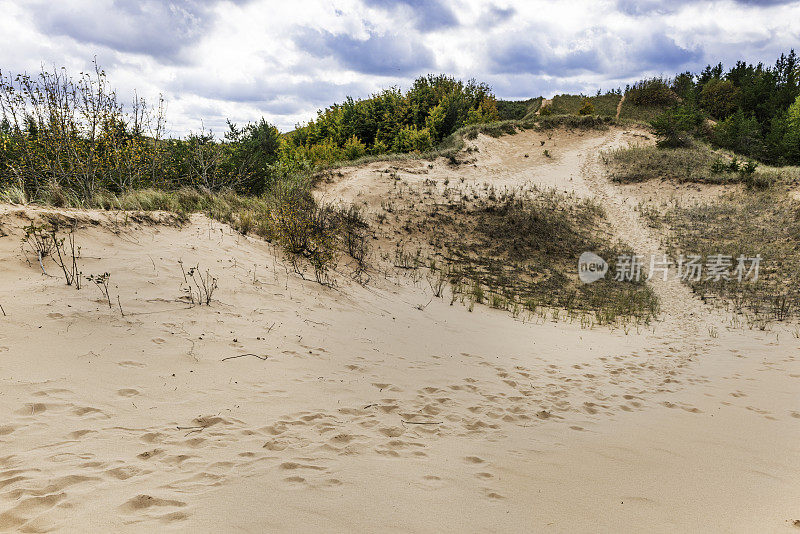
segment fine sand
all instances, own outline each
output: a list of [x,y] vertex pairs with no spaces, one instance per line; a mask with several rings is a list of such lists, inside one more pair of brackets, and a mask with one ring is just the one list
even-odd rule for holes
[[[333,289],[296,275],[277,248],[197,214],[181,226],[168,216],[2,206],[0,212],[0,373],[0,530],[30,532],[262,532],[266,531],[407,532],[797,532],[800,515],[800,342],[795,325],[775,324],[765,331],[748,329],[697,300],[686,287],[670,280],[653,285],[662,302],[662,317],[650,326],[613,329],[504,312],[432,297],[429,285],[381,263],[380,251],[392,251],[399,231],[388,221],[375,237],[375,266],[364,286],[352,281],[344,265]],[[614,129],[604,132],[527,132],[495,139],[480,136],[460,165],[418,161],[384,162],[336,171],[317,188],[321,199],[361,204],[373,215],[390,199],[401,205],[404,192],[440,188],[444,180],[480,190],[486,182],[498,188],[552,187],[602,201],[618,235],[644,254],[659,252],[660,238],[641,219],[635,207],[643,199],[686,195],[710,199],[717,193],[664,184],[619,187],[606,181],[597,152],[642,139],[641,133]],[[79,291],[67,286],[52,262],[45,261],[46,277],[34,257],[21,251],[22,227],[49,214],[77,222],[83,274],[110,273],[111,307],[90,281]],[[180,263],[213,273],[220,282],[210,306],[193,306],[181,299],[184,279]]]

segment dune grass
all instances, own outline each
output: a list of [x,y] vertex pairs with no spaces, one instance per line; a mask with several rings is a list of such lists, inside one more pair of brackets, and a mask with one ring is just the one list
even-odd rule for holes
[[669,253],[673,258],[680,254],[699,254],[705,258],[713,254],[724,254],[736,259],[740,254],[750,258],[760,253],[761,261],[758,281],[740,282],[736,279],[716,281],[704,279],[688,283],[701,298],[719,302],[745,317],[750,325],[765,326],[771,321],[797,318],[800,314],[800,248],[796,245],[800,240],[800,203],[778,187],[764,191],[741,191],[729,193],[708,204],[695,204],[671,207],[660,217],[668,230],[665,235]]
[[611,180],[620,183],[634,183],[657,179],[709,184],[725,184],[742,183],[754,189],[765,189],[783,180],[784,171],[765,167],[754,167],[751,173],[746,170],[747,162],[740,160],[726,151],[714,150],[707,145],[696,141],[693,146],[688,148],[664,148],[636,145],[604,152],[601,156]]
[[536,189],[499,192],[490,187],[480,196],[469,190],[451,194],[448,201],[430,203],[421,210],[409,210],[401,215],[401,225],[408,233],[408,241],[432,243],[432,254],[440,259],[452,289],[453,299],[470,304],[481,303],[517,314],[522,310],[548,315],[547,310],[561,310],[571,317],[588,318],[590,324],[647,323],[658,313],[658,299],[646,284],[617,282],[609,278],[587,285],[578,280],[577,259],[583,251],[593,251],[610,260],[610,271],[614,273],[615,257],[631,252],[622,244],[611,239],[603,208],[594,202],[555,192]]
[[586,101],[590,102],[594,108],[594,114],[605,117],[615,117],[617,105],[622,95],[612,93],[608,93],[603,95],[595,96],[571,95],[564,94],[554,96],[550,108],[550,113],[555,114],[578,115],[580,110]]
[[665,111],[666,107],[656,106],[643,106],[637,105],[627,99],[622,103],[619,119],[621,120],[647,124]]

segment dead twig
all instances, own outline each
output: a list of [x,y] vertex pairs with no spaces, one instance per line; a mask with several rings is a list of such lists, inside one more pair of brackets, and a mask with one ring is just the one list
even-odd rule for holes
[[255,357],[263,361],[267,360],[269,356],[263,356],[252,353],[245,353],[247,354],[243,354],[226,357],[221,359],[221,361],[231,360],[232,359],[250,356]]
[[189,430],[185,435],[184,437],[186,437],[192,434],[192,433],[199,432],[203,431],[206,427],[201,425],[199,426],[191,426],[185,427],[177,426],[176,428],[179,430]]

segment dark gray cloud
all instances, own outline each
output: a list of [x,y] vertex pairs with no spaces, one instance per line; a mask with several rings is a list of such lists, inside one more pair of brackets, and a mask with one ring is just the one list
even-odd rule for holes
[[484,27],[491,27],[506,21],[508,20],[516,14],[516,9],[512,7],[505,8],[501,8],[492,4],[481,16],[480,21],[480,25]]
[[632,60],[631,65],[635,70],[642,71],[650,70],[651,71],[662,70],[673,73],[687,66],[694,66],[702,62],[704,54],[700,47],[687,48],[681,47],[670,37],[662,33],[655,33],[643,41],[631,41],[626,48],[628,52],[627,57]]
[[410,13],[415,23],[416,27],[423,31],[429,31],[455,27],[459,24],[454,12],[442,0],[364,0],[365,5],[393,12],[404,11]]
[[79,42],[107,47],[116,51],[148,55],[161,60],[172,62],[179,61],[181,51],[196,42],[206,34],[213,21],[213,8],[220,0],[175,0],[164,2],[157,0],[114,0],[109,3],[99,3],[69,0],[36,5],[33,20],[43,34],[67,36]]
[[367,39],[361,39],[345,34],[334,34],[325,30],[316,30],[304,27],[294,38],[295,45],[302,50],[316,57],[322,58],[331,57],[349,69],[364,74],[401,76],[415,74],[435,65],[434,56],[431,50],[413,39],[391,34],[380,35],[369,31]]
[[703,51],[699,48],[686,48],[678,45],[673,38],[662,33],[646,33],[636,36],[619,35],[601,28],[593,28],[575,37],[575,41],[583,42],[583,46],[565,52],[542,38],[527,40],[519,35],[511,36],[498,43],[490,44],[488,61],[491,73],[544,75],[554,77],[572,77],[580,75],[599,75],[607,77],[625,77],[648,71],[659,71],[672,73],[685,67],[696,67],[703,59]]
[[602,69],[601,54],[595,49],[578,49],[560,54],[553,53],[549,46],[539,42],[526,42],[512,38],[506,45],[492,46],[489,52],[490,69],[492,73],[548,75],[553,76],[568,76],[588,72],[597,72]]

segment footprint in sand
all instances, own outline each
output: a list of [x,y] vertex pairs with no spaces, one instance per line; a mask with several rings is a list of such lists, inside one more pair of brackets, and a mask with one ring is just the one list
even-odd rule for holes
[[130,513],[153,507],[182,507],[186,506],[186,503],[181,501],[168,499],[163,499],[144,494],[140,494],[120,506],[121,511]]
[[37,415],[41,414],[47,411],[49,406],[44,403],[31,403],[20,409],[15,412],[18,415],[28,416]]
[[97,432],[93,430],[83,429],[85,430],[80,430],[71,432],[67,435],[71,439],[78,439],[84,436],[85,435],[92,433],[96,433]]
[[99,409],[91,407],[76,407],[73,411],[74,414],[83,417],[83,416],[94,415],[95,414],[109,417]]
[[139,362],[127,360],[128,361],[124,361],[118,362],[118,365],[122,367],[145,367],[145,364]]
[[147,451],[140,453],[137,457],[144,460],[148,460],[164,453],[164,449],[152,449],[154,450]]
[[295,462],[285,462],[279,465],[279,468],[287,470],[306,469],[323,471],[327,469],[325,467],[309,464],[303,464]]

